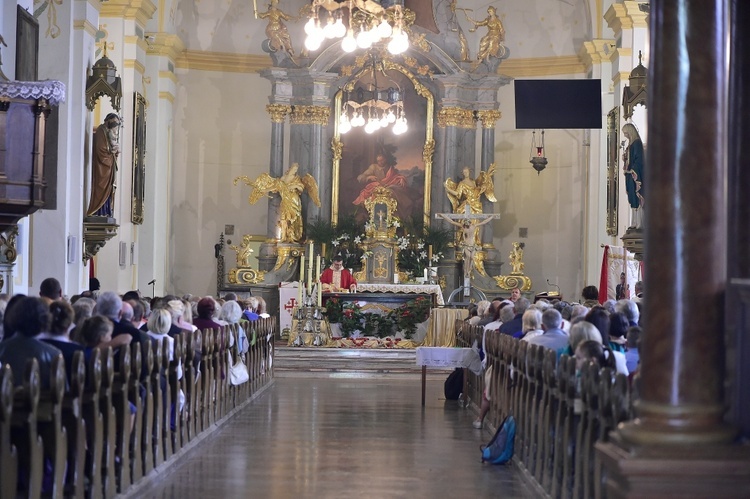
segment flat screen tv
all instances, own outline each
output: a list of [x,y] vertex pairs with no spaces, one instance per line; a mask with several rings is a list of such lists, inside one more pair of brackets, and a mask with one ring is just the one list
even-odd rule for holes
[[515,80],[515,97],[516,129],[602,129],[603,118],[601,109],[601,79],[571,79],[569,80]]

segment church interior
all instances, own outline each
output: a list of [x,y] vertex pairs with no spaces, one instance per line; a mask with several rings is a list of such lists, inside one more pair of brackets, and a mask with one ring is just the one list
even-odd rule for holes
[[[531,302],[543,297],[582,303],[581,289],[597,285],[601,300],[637,297],[636,283],[645,290],[640,321],[644,331],[638,389],[627,388],[622,418],[611,417],[591,446],[592,481],[565,487],[554,457],[528,419],[519,418],[517,453],[534,495],[600,497],[750,497],[750,423],[748,314],[750,267],[745,145],[750,137],[749,42],[741,27],[750,21],[750,8],[739,1],[528,0],[524,2],[459,0],[13,0],[0,8],[0,293],[36,296],[43,280],[54,276],[66,298],[88,290],[94,277],[103,290],[146,295],[264,297],[272,317],[260,319],[272,337],[288,321],[289,346],[332,346],[333,329],[320,336],[293,330],[323,307],[323,295],[345,301],[349,290],[382,305],[381,293],[416,285],[433,307],[510,297],[516,288]],[[190,387],[189,371],[157,392],[178,405],[178,393],[186,392],[191,417],[181,434],[138,466],[145,474],[198,445],[200,433],[262,395],[271,384],[273,344],[254,340],[248,354],[256,361],[243,388],[225,387],[224,335],[175,341],[174,358],[155,358],[167,371],[180,355],[189,365],[193,354],[216,360],[203,395]],[[547,365],[539,348],[538,367],[519,388],[497,372],[528,357],[499,339],[486,346],[498,396],[489,407],[493,428],[511,407],[524,413],[517,390],[548,401],[533,381]],[[142,477],[131,474],[126,483],[105,474],[104,495],[126,490]],[[476,332],[451,326],[445,328],[457,338],[439,346],[459,346]],[[219,409],[204,416],[190,401],[213,397]],[[482,377],[471,376],[464,386],[482,400]],[[114,417],[101,429],[114,440]],[[362,346],[362,341],[344,339],[337,347]],[[400,347],[426,345],[407,336]],[[163,405],[162,424],[169,427],[169,411]],[[387,307],[407,306],[390,296]],[[322,282],[330,264],[334,281]],[[241,327],[230,334],[241,344]]]

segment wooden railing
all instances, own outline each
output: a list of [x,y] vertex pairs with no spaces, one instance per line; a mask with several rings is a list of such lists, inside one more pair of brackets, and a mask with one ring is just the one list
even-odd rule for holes
[[[488,333],[485,343],[488,369],[492,365],[490,388],[490,409],[486,420],[494,429],[509,413],[515,417],[517,424],[514,461],[537,487],[552,498],[577,498],[604,497],[602,469],[595,457],[595,443],[607,441],[609,433],[621,422],[632,418],[631,394],[627,377],[607,369],[600,369],[594,364],[584,366],[578,377],[574,358],[564,355],[557,359],[556,352],[502,334]],[[456,328],[459,346],[471,347],[475,340],[481,346],[483,330],[481,326],[470,326],[462,321],[457,321]],[[468,376],[469,396],[472,402],[479,406],[485,378],[464,370]]]
[[[107,498],[147,481],[154,469],[174,461],[194,439],[250,400],[257,392],[272,381],[273,339],[278,325],[274,317],[244,324],[251,344],[246,354],[238,351],[239,325],[230,325],[221,330],[185,332],[175,337],[173,361],[169,361],[167,349],[160,343],[133,344],[114,353],[109,349],[93,351],[87,364],[79,351],[74,358],[70,377],[67,381],[62,356],[52,362],[50,388],[42,391],[37,360],[27,362],[22,385],[14,388],[12,371],[8,365],[0,366],[0,499],[21,496],[35,498],[44,494],[52,497]],[[228,377],[229,355],[234,363],[241,358],[249,370],[249,381],[237,386],[230,385]],[[235,336],[230,349],[230,335]]]

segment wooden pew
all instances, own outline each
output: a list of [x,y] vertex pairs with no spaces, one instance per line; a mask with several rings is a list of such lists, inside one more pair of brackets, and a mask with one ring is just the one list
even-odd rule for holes
[[74,354],[72,362],[71,376],[68,382],[68,389],[63,396],[62,415],[62,423],[66,430],[68,447],[68,459],[64,493],[66,497],[83,498],[85,494],[84,483],[86,451],[86,428],[83,416],[83,399],[86,380],[86,368],[83,351],[79,351]]
[[145,450],[153,455],[153,466],[157,467],[162,464],[163,460],[162,439],[162,423],[164,419],[164,402],[161,385],[161,370],[163,357],[162,342],[152,341],[150,344],[153,360],[153,366],[151,370],[150,388],[151,392],[152,422],[152,436],[150,446],[147,446]]
[[103,497],[102,480],[102,462],[101,458],[103,454],[103,419],[99,409],[99,392],[101,387],[102,367],[101,351],[94,348],[87,363],[86,386],[84,392],[82,408],[86,431],[86,453],[85,476],[89,479],[88,496],[94,499]]
[[37,421],[37,430],[42,439],[45,459],[49,461],[52,467],[52,475],[49,483],[50,489],[43,492],[52,497],[59,497],[63,495],[64,483],[67,460],[67,438],[65,429],[62,423],[63,399],[66,388],[66,378],[64,361],[62,355],[58,355],[51,363],[50,374],[50,386],[49,390],[40,391],[36,417]]
[[201,331],[196,331],[187,335],[187,357],[191,361],[185,365],[186,405],[186,411],[187,425],[186,438],[188,442],[195,438],[200,431],[201,404],[202,396],[200,375],[200,365],[197,370],[193,365],[192,360],[197,352],[202,350],[202,335]]
[[152,388],[152,384],[154,365],[154,355],[152,341],[141,343],[141,353],[145,356],[143,364],[145,367],[145,371],[141,376],[141,383],[143,386],[145,397],[143,401],[143,410],[141,434],[141,452],[142,472],[145,477],[154,469],[154,453],[153,446],[154,424],[154,396]]
[[114,373],[112,387],[112,402],[116,416],[115,437],[115,458],[114,471],[117,491],[121,492],[127,489],[131,484],[130,465],[130,450],[131,416],[129,401],[130,379],[132,372],[131,349],[129,345],[121,347],[117,353],[119,360],[119,370]]
[[215,391],[214,380],[214,367],[213,358],[215,329],[207,329],[203,331],[201,374],[201,418],[201,426],[200,431],[204,431],[214,424],[214,395]]
[[43,472],[43,444],[37,430],[37,412],[40,394],[40,378],[39,367],[36,359],[30,359],[26,365],[22,386],[15,389],[12,416],[12,424],[13,428],[11,440],[18,450],[18,467],[21,472],[19,478],[23,486],[22,493],[24,497],[36,498],[41,495]]
[[102,416],[103,452],[101,457],[102,461],[102,476],[103,496],[107,499],[115,496],[117,491],[116,487],[115,470],[116,415],[112,400],[112,388],[114,376],[114,357],[112,349],[108,347],[102,350],[102,368],[101,385],[99,393],[99,408]]
[[141,392],[141,373],[143,364],[142,359],[142,347],[140,343],[133,343],[130,345],[131,355],[131,373],[128,385],[128,400],[134,404],[136,408],[132,432],[129,438],[129,445],[130,483],[136,483],[140,481],[143,476],[143,458],[141,445],[144,437],[143,432],[144,405]]
[[[170,450],[172,454],[179,452],[184,444],[184,420],[185,412],[180,410],[180,393],[185,391],[185,372],[189,367],[186,361],[184,345],[189,332],[184,332],[174,337],[174,356],[169,366],[169,370],[168,383],[170,387],[170,405],[175,408],[170,410],[170,414],[174,410],[174,421],[169,436],[169,440]],[[179,370],[183,371],[181,376],[178,379]]]
[[11,368],[8,364],[0,366],[0,499],[15,499],[16,494],[18,467],[18,455],[15,447],[11,441],[11,432],[14,394],[13,375]]
[[166,338],[161,340],[161,379],[163,383],[163,391],[160,400],[161,405],[160,418],[161,434],[157,433],[160,437],[160,443],[162,451],[162,462],[166,462],[172,455],[171,428],[172,400],[172,393],[170,382],[170,368],[169,351]]

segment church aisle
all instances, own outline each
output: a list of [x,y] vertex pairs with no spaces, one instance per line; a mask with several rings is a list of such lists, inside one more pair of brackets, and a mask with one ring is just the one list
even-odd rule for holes
[[344,498],[355,497],[378,498],[442,498],[527,497],[531,495],[514,466],[481,465],[478,446],[491,436],[488,430],[478,431],[470,426],[475,414],[442,397],[442,381],[428,380],[427,406],[420,408],[420,379],[408,380],[333,378],[282,378],[162,477],[137,494],[141,497],[168,498],[218,497],[225,498]]

